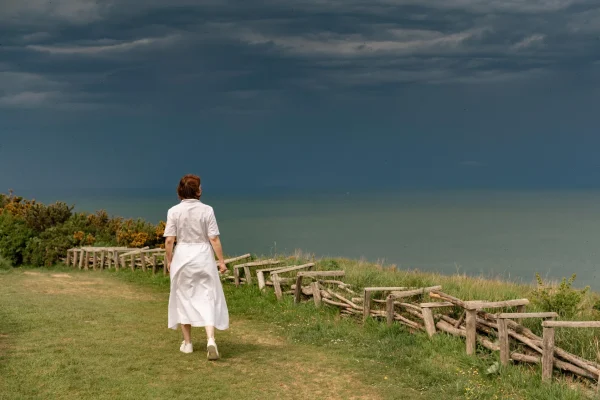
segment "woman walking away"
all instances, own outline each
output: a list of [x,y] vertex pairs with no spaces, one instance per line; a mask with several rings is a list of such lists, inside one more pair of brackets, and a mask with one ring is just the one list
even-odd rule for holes
[[[199,176],[186,174],[180,181],[177,192],[181,203],[169,209],[165,228],[167,265],[170,272],[171,281],[168,314],[168,328],[176,330],[181,323],[184,340],[179,350],[184,353],[193,353],[191,339],[191,327],[205,327],[207,338],[207,356],[210,361],[220,359],[214,336],[214,329],[227,330],[229,326],[228,310],[219,275],[227,270],[224,260],[217,222],[212,207],[202,203],[200,199],[202,193]],[[218,272],[215,260],[215,252],[218,259]],[[177,245],[173,253],[175,240],[177,240]]]

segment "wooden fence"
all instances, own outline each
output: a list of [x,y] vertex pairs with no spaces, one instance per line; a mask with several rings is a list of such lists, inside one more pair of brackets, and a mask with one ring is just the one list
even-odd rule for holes
[[108,269],[113,268],[117,270],[124,268],[129,268],[133,270],[140,268],[145,272],[148,268],[152,268],[153,273],[157,273],[159,267],[162,267],[163,273],[167,273],[165,261],[165,249],[138,248],[116,247],[84,247],[69,249],[65,261],[65,265],[87,270],[91,269],[96,270]]
[[[254,283],[250,267],[268,267],[256,270],[257,280],[261,291],[273,286],[277,299],[281,300],[284,294],[294,296],[294,303],[312,299],[316,307],[321,307],[323,303],[338,308],[343,316],[356,318],[365,321],[370,318],[385,320],[388,324],[399,323],[409,327],[412,332],[425,331],[430,337],[440,332],[466,338],[465,352],[470,355],[476,354],[477,344],[488,350],[500,353],[500,360],[503,365],[509,364],[510,360],[516,363],[542,364],[542,379],[547,382],[551,381],[553,370],[564,372],[598,382],[596,390],[600,391],[600,364],[584,359],[554,345],[554,328],[600,328],[600,321],[556,321],[557,313],[526,313],[529,299],[518,299],[495,302],[484,301],[465,301],[444,293],[441,286],[416,288],[400,287],[366,287],[360,297],[349,285],[341,280],[345,275],[345,271],[308,271],[314,267],[313,263],[297,266],[281,266],[275,259],[233,266],[234,276],[225,277],[237,285]],[[543,338],[536,335],[529,329],[521,325],[521,320],[530,318],[539,318],[543,327]],[[423,297],[428,297],[430,302],[422,302]],[[500,310],[495,315],[487,310]],[[521,351],[511,351],[511,346],[517,348]],[[450,315],[461,315],[457,320]],[[266,279],[266,275],[270,275],[270,280]]]

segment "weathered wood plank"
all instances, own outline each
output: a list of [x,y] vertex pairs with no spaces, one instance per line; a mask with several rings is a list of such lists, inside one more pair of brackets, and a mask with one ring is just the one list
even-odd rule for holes
[[[338,270],[334,271],[315,271],[299,272],[298,275],[300,275],[304,277],[341,277],[345,276],[345,271],[343,270]],[[278,274],[282,273],[282,271],[278,271],[277,272]]]
[[349,300],[342,296],[332,291],[327,289],[323,289],[323,291],[329,294],[332,298],[334,297],[343,302],[347,304],[346,305],[351,307],[357,310],[362,310],[363,308],[359,306],[350,300]]
[[434,290],[441,290],[442,286],[434,286],[430,287],[418,288],[416,289],[398,292],[393,294],[393,295],[396,299],[401,298],[409,297],[419,295],[425,294],[427,292]]
[[555,331],[553,327],[543,327],[543,342],[542,365],[542,380],[546,382],[551,381],[554,362]]
[[116,250],[114,250],[113,253],[115,268],[116,272],[117,271],[120,269],[120,260],[118,255],[118,251]]
[[142,271],[146,272],[146,260],[145,256],[143,252],[139,252],[140,260]]
[[366,289],[363,292],[363,322],[367,322],[366,321],[370,315],[371,309],[371,294],[372,292]]
[[388,295],[386,299],[386,315],[387,325],[390,326],[393,324],[394,318],[394,297],[390,295]]
[[562,327],[581,328],[600,328],[600,321],[543,321],[542,326],[546,328],[558,328]]
[[320,307],[321,305],[320,285],[319,282],[312,282],[311,287],[312,285],[312,288],[314,303],[316,307]]
[[421,303],[419,306],[422,308],[436,308],[449,307],[453,307],[454,305],[453,303],[447,302],[432,302],[428,303]]
[[372,292],[381,291],[403,291],[409,289],[406,287],[367,287],[369,288],[364,288],[364,291]]
[[436,327],[442,331],[458,336],[466,337],[466,330],[464,329],[458,328],[454,328],[452,325],[445,321],[441,320],[437,322]]
[[251,254],[249,253],[242,255],[231,258],[224,260],[225,264],[228,264],[239,261],[249,258],[251,258]]
[[497,302],[482,301],[478,300],[472,301],[465,301],[465,309],[473,309],[477,310],[478,309],[495,308],[512,307],[528,305],[530,300],[526,299],[514,299],[516,300],[495,301]]
[[558,314],[555,312],[533,312],[531,313],[501,313],[497,315],[497,318],[513,319],[532,318],[557,318]]
[[510,357],[509,340],[508,331],[506,321],[506,319],[500,318],[498,321],[498,335],[500,347],[500,360],[503,365],[508,365]]
[[277,300],[281,300],[283,297],[280,280],[278,275],[277,274],[273,274],[271,277],[273,284]]
[[475,354],[476,346],[476,309],[468,309],[466,312],[466,351],[467,355],[471,355]]
[[273,265],[277,265],[282,263],[282,261],[270,259],[268,260],[264,260],[245,263],[234,266],[234,268],[254,267],[261,266]]
[[466,304],[467,303],[462,300],[447,294],[439,290],[435,290],[430,292],[430,297],[432,298],[436,298],[444,300],[462,308],[466,308]]
[[423,308],[422,311],[423,318],[426,331],[429,336],[430,337],[434,336],[436,332],[435,321],[434,323],[433,313],[431,308]]
[[[120,254],[120,257],[125,257],[134,255],[140,253],[140,251],[144,250],[148,250],[150,248],[147,246],[142,248],[133,250],[132,251],[128,251],[122,254]],[[128,250],[130,250],[129,248]]]
[[257,270],[257,276],[258,286],[260,291],[264,291],[264,290],[266,287],[265,279],[263,270]]
[[252,283],[252,278],[251,274],[250,267],[246,266],[242,269],[244,269],[244,275],[246,279],[246,283],[249,285],[253,284]]

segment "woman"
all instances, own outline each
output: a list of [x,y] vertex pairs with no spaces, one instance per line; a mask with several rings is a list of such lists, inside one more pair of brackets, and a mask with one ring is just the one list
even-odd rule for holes
[[[201,193],[200,178],[195,175],[186,175],[180,181],[177,192],[181,203],[169,209],[165,229],[167,266],[170,272],[171,284],[168,313],[168,327],[175,330],[181,323],[184,339],[179,350],[184,353],[193,353],[193,347],[191,341],[191,327],[205,327],[207,338],[207,356],[209,360],[217,360],[219,355],[214,336],[215,327],[220,330],[229,328],[229,318],[227,306],[215,260],[215,252],[218,259],[218,271],[222,273],[228,270],[224,262],[218,227],[213,208],[200,202]],[[174,240],[178,240],[176,248],[173,253]]]

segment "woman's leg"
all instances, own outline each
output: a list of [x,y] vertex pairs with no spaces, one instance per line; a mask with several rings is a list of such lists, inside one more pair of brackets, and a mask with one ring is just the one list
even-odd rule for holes
[[191,343],[191,325],[189,324],[182,324],[181,326],[185,343]]
[[205,328],[207,336],[207,339],[214,339],[214,326],[206,326]]

